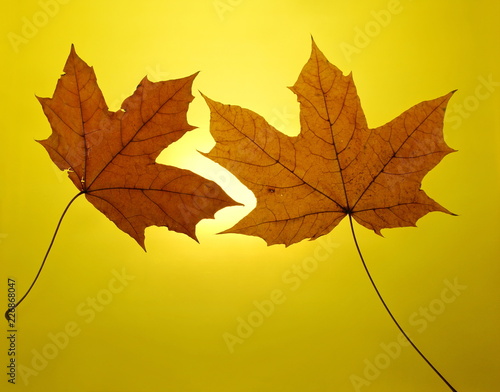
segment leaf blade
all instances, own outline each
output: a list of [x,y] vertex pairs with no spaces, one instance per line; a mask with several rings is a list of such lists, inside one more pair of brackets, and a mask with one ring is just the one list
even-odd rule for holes
[[195,128],[187,123],[188,107],[194,97],[191,93],[192,83],[197,74],[171,81],[151,82],[145,77],[131,96],[127,98],[117,112],[109,111],[99,88],[93,69],[80,59],[73,46],[52,98],[38,98],[52,128],[52,133],[47,139],[39,141],[45,148],[56,165],[62,170],[68,170],[68,175],[78,189],[86,195],[86,199],[145,249],[145,229],[150,226],[165,226],[171,230],[185,234],[197,241],[195,227],[201,219],[213,218],[217,210],[238,204],[215,183],[187,170],[157,163],[156,159],[162,150]]
[[216,142],[215,147],[205,155],[230,171],[256,195],[257,203],[256,208],[230,229],[224,231],[258,236],[264,239],[268,245],[281,243],[287,246],[307,238],[314,239],[331,231],[347,215],[351,215],[361,224],[379,234],[383,228],[415,226],[417,220],[431,211],[450,212],[430,198],[420,189],[422,178],[448,154],[454,151],[445,143],[442,130],[445,108],[453,93],[416,105],[382,127],[369,129],[351,75],[345,75],[327,60],[313,41],[311,55],[291,90],[296,94],[299,103],[301,131],[297,137],[289,137],[279,132],[254,112],[237,106],[221,104],[205,97],[211,112],[210,130]]

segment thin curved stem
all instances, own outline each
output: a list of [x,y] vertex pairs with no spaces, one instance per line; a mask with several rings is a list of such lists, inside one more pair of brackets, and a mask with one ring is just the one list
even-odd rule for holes
[[456,390],[436,368],[432,364],[417,347],[409,337],[403,329],[395,318],[384,300],[377,287],[372,277],[366,264],[360,249],[355,233],[352,218],[352,217],[349,213],[349,219],[351,230],[355,244],[357,250],[365,270],[368,276],[371,283],[384,307],[391,318],[400,331],[416,351],[424,360],[453,392],[457,392]]
[[32,289],[41,273],[52,247],[60,227],[64,217],[69,208],[74,201],[81,195],[86,192],[82,191],[73,197],[65,208],[59,220],[55,230],[48,248],[46,252],[40,267],[31,285],[23,296],[14,306],[9,308],[5,313],[5,317],[9,322],[10,318],[9,317],[10,313],[14,311],[21,303],[25,299]]

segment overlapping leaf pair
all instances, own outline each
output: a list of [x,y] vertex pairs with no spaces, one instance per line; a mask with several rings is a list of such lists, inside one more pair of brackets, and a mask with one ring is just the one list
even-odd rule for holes
[[[346,76],[326,59],[313,42],[311,56],[292,89],[299,100],[301,131],[297,137],[289,137],[281,133],[252,111],[233,105],[224,105],[205,97],[211,111],[211,132],[217,144],[205,155],[235,174],[257,197],[257,207],[227,232],[259,236],[269,244],[292,244],[307,238],[314,239],[330,232],[346,215],[351,215],[360,224],[379,233],[382,229],[415,225],[418,219],[432,211],[450,212],[430,198],[420,189],[422,178],[451,151],[443,139],[444,111],[452,93],[418,104],[383,126],[369,129],[351,75]],[[163,226],[196,239],[195,226],[201,219],[210,218],[221,208],[239,205],[215,183],[189,171],[155,162],[160,152],[193,128],[187,121],[188,106],[192,100],[191,87],[196,74],[185,78],[154,83],[145,78],[117,112],[109,112],[97,83],[93,69],[80,59],[73,47],[52,98],[39,98],[52,127],[52,136],[41,142],[59,169],[68,171],[68,176],[92,204],[144,247],[144,229],[150,225]]]
[[[368,127],[351,74],[346,76],[328,61],[313,42],[311,56],[292,89],[300,104],[301,133],[294,138],[282,134],[254,112],[234,105],[224,105],[205,97],[211,111],[210,130],[217,144],[206,156],[226,168],[254,193],[257,199],[256,208],[226,232],[260,236],[270,245],[279,243],[287,246],[307,238],[314,239],[330,232],[348,214],[357,250],[372,284],[384,306],[398,328],[422,357],[451,389],[456,391],[414,344],[393,316],[377,288],[366,266],[355,236],[353,220],[379,234],[382,229],[415,225],[418,219],[432,211],[450,212],[427,196],[421,188],[422,178],[453,150],[446,145],[443,136],[443,123],[446,106],[453,93],[417,104],[386,124],[374,129]],[[162,150],[194,128],[187,121],[188,107],[193,98],[191,88],[195,75],[180,79],[153,83],[145,78],[117,112],[109,111],[97,83],[93,69],[79,58],[73,47],[53,97],[39,99],[52,127],[52,136],[41,142],[58,168],[66,171],[79,191],[65,209],[35,280],[16,306],[25,299],[39,276],[65,213],[75,198],[82,194],[122,230],[130,235],[144,248],[144,231],[149,225],[163,226],[196,239],[195,226],[201,219],[210,218],[221,208],[239,205],[215,183],[189,171],[157,163],[156,159]],[[8,320],[14,306],[4,314]]]

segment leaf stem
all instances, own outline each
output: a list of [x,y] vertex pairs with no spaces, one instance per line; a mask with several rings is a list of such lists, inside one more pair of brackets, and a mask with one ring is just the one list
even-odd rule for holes
[[349,219],[351,230],[355,244],[357,250],[365,270],[368,276],[371,283],[384,307],[391,318],[400,331],[416,351],[424,360],[453,392],[457,392],[456,390],[436,368],[432,364],[417,347],[409,337],[403,329],[395,318],[384,300],[377,287],[372,277],[366,264],[362,254],[356,237],[351,214],[349,214]]
[[14,306],[9,308],[5,313],[5,317],[8,321],[10,320],[9,316],[11,312],[13,312],[21,303],[25,299],[32,289],[41,273],[52,247],[58,232],[61,224],[66,213],[73,202],[81,195],[85,193],[85,191],[81,191],[76,195],[72,198],[65,208],[59,220],[55,230],[48,248],[46,252],[40,267],[31,285],[23,296]]

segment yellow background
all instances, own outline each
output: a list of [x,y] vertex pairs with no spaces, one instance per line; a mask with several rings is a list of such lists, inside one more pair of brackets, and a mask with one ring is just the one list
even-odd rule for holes
[[[18,373],[15,387],[7,383],[7,338],[0,344],[0,390],[97,392],[354,391],[352,375],[363,377],[367,363],[384,360],[382,345],[397,341],[398,331],[384,311],[360,264],[346,220],[324,239],[331,252],[296,288],[286,278],[318,249],[319,241],[304,241],[288,248],[266,245],[260,238],[214,234],[231,226],[249,212],[256,201],[228,172],[197,153],[210,151],[209,110],[197,90],[216,100],[252,109],[289,135],[298,133],[298,104],[290,89],[310,54],[311,35],[330,61],[347,73],[352,71],[370,127],[381,125],[416,103],[459,89],[450,102],[444,134],[449,145],[460,151],[450,155],[423,180],[426,193],[459,216],[432,213],[419,221],[418,227],[384,231],[385,239],[357,225],[360,244],[374,277],[393,312],[422,351],[459,391],[496,391],[500,389],[499,294],[499,102],[499,3],[487,0],[313,1],[295,0],[73,1],[29,1],[5,3],[1,16],[0,137],[0,236],[1,274],[0,303],[7,304],[7,276],[16,278],[19,298],[35,276],[60,214],[76,190],[34,140],[48,137],[51,129],[34,95],[51,97],[73,42],[79,55],[93,67],[110,109],[117,110],[122,100],[131,94],[145,74],[152,80],[177,78],[201,71],[194,83],[194,99],[189,112],[189,122],[198,127],[169,148],[158,160],[193,170],[218,182],[232,197],[247,206],[227,208],[197,227],[199,243],[165,228],[148,228],[146,235],[147,253],[81,197],[68,212],[40,280],[18,311],[17,355]],[[444,391],[449,390],[412,349],[406,347],[358,391]],[[285,297],[231,353],[223,337],[226,332],[238,337],[238,324],[256,312],[255,302],[265,303],[279,289]],[[420,332],[411,317],[430,304],[438,305],[447,280],[467,287]],[[113,271],[135,277],[122,286],[113,279]],[[91,298],[98,303],[92,315]],[[67,327],[73,335],[64,340]],[[59,349],[52,341],[59,336]]]

